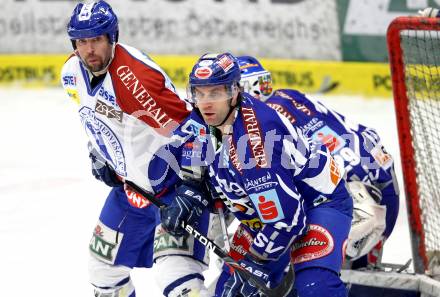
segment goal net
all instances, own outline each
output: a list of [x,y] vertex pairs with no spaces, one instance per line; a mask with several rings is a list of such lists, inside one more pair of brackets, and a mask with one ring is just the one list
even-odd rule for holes
[[392,77],[394,99],[398,125],[401,156],[408,210],[409,221],[415,271],[419,273],[435,274],[434,267],[438,267],[438,263],[440,247],[440,19],[434,18],[410,17],[399,17],[392,22],[388,28],[387,39]]

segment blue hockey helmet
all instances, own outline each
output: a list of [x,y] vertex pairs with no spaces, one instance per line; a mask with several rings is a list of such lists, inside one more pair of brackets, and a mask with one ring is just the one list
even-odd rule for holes
[[209,86],[224,85],[229,94],[229,99],[231,98],[234,90],[238,91],[238,87],[240,80],[240,70],[237,59],[231,53],[222,53],[220,54],[205,54],[201,56],[193,68],[189,76],[188,96],[195,102],[197,101],[195,94],[195,88],[198,86]]
[[254,97],[260,100],[264,101],[268,99],[272,94],[273,90],[272,83],[272,78],[270,72],[264,69],[260,62],[255,58],[251,56],[241,56],[237,58],[240,67],[241,73],[241,77],[240,84],[244,92],[248,93]]
[[115,43],[118,39],[118,20],[116,15],[113,11],[111,7],[107,2],[100,0],[100,1],[88,3],[80,3],[75,7],[67,27],[67,32],[74,45],[74,40],[78,39],[91,38],[106,34],[108,35],[110,43]]

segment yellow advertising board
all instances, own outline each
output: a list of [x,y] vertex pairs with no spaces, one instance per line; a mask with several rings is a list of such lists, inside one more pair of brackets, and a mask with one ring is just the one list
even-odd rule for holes
[[[383,63],[330,62],[289,60],[273,59],[261,59],[260,61],[264,67],[272,73],[274,88],[288,88],[297,89],[306,93],[324,93],[346,95],[361,95],[369,97],[392,97],[392,89],[389,64]],[[197,56],[154,56],[153,58],[168,74],[178,87],[184,87],[187,83],[187,79],[192,67],[197,60]]]
[[384,63],[364,63],[342,62],[301,61],[285,60],[263,60],[262,58],[261,62],[265,68],[269,70],[272,74],[275,88],[290,88],[297,89],[306,93],[322,93],[346,95],[358,95],[380,97],[392,97],[392,89],[389,65]]
[[68,55],[0,55],[0,86],[37,87],[60,86],[60,75],[61,69]]
[[[382,63],[329,62],[321,61],[308,61],[273,59],[260,59],[262,65],[272,73],[275,88],[288,88],[297,89],[305,93],[322,93],[336,95],[362,95],[368,97],[392,97],[390,73],[388,64]],[[43,87],[60,85],[60,73],[62,66],[68,55],[1,55],[0,60],[0,86]],[[188,75],[192,67],[197,60],[198,56],[181,56],[160,55],[152,57],[167,73],[178,88],[184,88],[187,83]]]

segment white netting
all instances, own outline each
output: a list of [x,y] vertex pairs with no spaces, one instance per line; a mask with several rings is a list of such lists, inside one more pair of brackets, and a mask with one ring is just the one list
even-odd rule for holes
[[401,46],[403,53],[405,80],[409,102],[409,106],[411,131],[415,156],[416,168],[420,199],[420,206],[422,214],[422,222],[424,230],[427,254],[440,250],[440,122],[440,36],[438,31],[422,31],[406,30],[401,32]]

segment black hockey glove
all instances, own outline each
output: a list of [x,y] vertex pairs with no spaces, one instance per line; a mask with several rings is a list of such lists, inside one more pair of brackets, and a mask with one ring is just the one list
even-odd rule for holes
[[91,159],[92,171],[93,176],[97,179],[103,182],[110,187],[114,187],[121,186],[123,183],[118,179],[117,175],[113,169],[92,145],[89,143],[88,147],[89,149],[89,158]]
[[160,213],[161,215],[161,223],[165,230],[174,236],[181,236],[185,234],[185,231],[182,226],[182,221],[194,227],[197,227],[198,219],[201,216],[203,209],[207,207],[208,203],[205,189],[199,185],[191,183],[185,183],[176,188],[175,199],[166,207],[161,209]]

